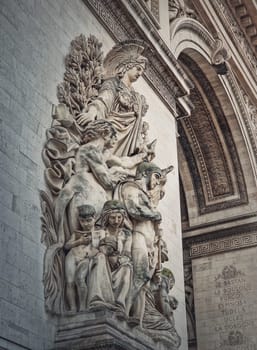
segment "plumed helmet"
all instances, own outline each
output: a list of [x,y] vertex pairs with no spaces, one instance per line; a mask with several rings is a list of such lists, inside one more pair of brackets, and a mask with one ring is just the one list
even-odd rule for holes
[[124,70],[124,66],[128,66],[131,68],[138,64],[140,65],[147,64],[148,61],[146,57],[142,56],[144,48],[141,44],[142,43],[135,40],[131,40],[129,41],[125,41],[118,44],[114,46],[106,56],[104,60],[103,64],[105,71],[105,79],[118,75]]
[[148,175],[153,173],[157,173],[161,175],[159,176],[162,176],[162,171],[158,166],[153,163],[147,162],[142,162],[137,166],[136,175],[136,179],[141,179],[143,176]]

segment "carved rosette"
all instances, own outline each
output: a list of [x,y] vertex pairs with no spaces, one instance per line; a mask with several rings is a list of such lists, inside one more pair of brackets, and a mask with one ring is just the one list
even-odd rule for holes
[[[57,86],[57,94],[60,104],[53,107],[53,121],[46,133],[46,141],[42,154],[45,166],[45,178],[48,192],[40,191],[42,214],[42,241],[46,247],[43,278],[46,310],[51,313],[63,316],[71,314],[107,309],[132,327],[140,326],[155,339],[164,337],[170,344],[172,349],[177,349],[181,342],[175,328],[173,313],[177,306],[177,300],[169,295],[175,281],[171,271],[162,267],[168,259],[167,247],[162,237],[161,215],[157,208],[164,194],[163,188],[167,179],[167,174],[174,168],[161,169],[151,161],[155,156],[155,141],[149,142],[147,134],[149,124],[143,120],[148,108],[145,97],[133,89],[133,84],[144,72],[149,61],[144,57],[144,48],[136,40],[115,45],[103,60],[100,42],[93,36],[80,35],[72,41],[70,51],[65,60],[66,69],[63,82]],[[169,305],[164,301],[169,299]]]

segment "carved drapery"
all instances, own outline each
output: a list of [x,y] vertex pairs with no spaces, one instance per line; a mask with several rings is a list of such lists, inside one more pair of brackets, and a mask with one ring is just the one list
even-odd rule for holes
[[[45,305],[48,312],[59,315],[64,315],[97,310],[108,309],[118,317],[134,327],[139,325],[155,339],[164,337],[173,350],[180,346],[180,338],[175,329],[173,314],[177,304],[176,300],[169,294],[175,282],[171,271],[163,268],[163,264],[169,259],[166,244],[162,238],[161,215],[157,208],[159,202],[163,197],[167,174],[174,168],[161,169],[151,161],[155,156],[155,141],[149,142],[147,135],[149,125],[144,119],[148,107],[144,96],[134,90],[133,84],[147,69],[148,61],[144,55],[144,48],[138,41],[128,41],[115,45],[103,60],[100,42],[92,35],[87,39],[83,34],[71,41],[71,50],[65,59],[66,69],[63,82],[58,85],[58,97],[60,104],[53,108],[53,121],[46,134],[47,138],[43,151],[47,192],[41,191],[42,221],[42,241],[46,246],[44,261],[44,277]],[[148,321],[148,314],[154,314],[154,323]],[[168,297],[169,305],[164,304]]]

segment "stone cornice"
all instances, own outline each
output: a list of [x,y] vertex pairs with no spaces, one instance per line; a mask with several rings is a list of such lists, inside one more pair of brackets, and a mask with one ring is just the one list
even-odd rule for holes
[[215,9],[219,14],[222,13],[223,17],[225,20],[223,22],[227,29],[231,32],[232,32],[234,38],[238,45],[238,46],[242,51],[244,55],[246,60],[255,74],[255,78],[257,78],[257,61],[255,53],[253,50],[253,47],[250,46],[242,28],[238,25],[238,23],[233,15],[229,6],[222,0],[215,0],[215,5],[216,3]]
[[[211,29],[212,33],[219,32],[219,35],[228,47],[231,55],[229,62],[229,69],[224,79],[227,79],[233,90],[233,92],[237,97],[236,102],[239,106],[240,110],[240,114],[243,119],[249,136],[246,141],[249,145],[250,155],[254,173],[256,178],[257,170],[256,166],[257,158],[257,152],[255,127],[253,127],[252,122],[256,123],[254,116],[251,119],[247,110],[247,105],[239,94],[238,87],[235,87],[235,80],[232,75],[240,82],[240,86],[248,97],[252,105],[256,105],[257,97],[257,61],[255,47],[247,38],[247,35],[255,31],[254,26],[257,25],[257,16],[253,15],[257,13],[256,7],[251,0],[195,0],[198,6],[198,11],[205,15],[205,21],[207,17],[208,21],[207,27]],[[251,15],[252,24],[246,25],[246,19]],[[240,17],[245,26],[239,21]],[[252,32],[250,30],[252,27]]]
[[245,33],[245,37],[252,49],[256,58],[257,40],[257,15],[256,17],[257,7],[256,2],[247,0],[228,0],[228,5],[233,12],[241,29]]
[[138,0],[142,7],[143,7],[149,18],[152,22],[153,25],[158,29],[162,28],[160,26],[160,25],[158,21],[153,14],[149,7],[147,6],[145,1],[143,0]]
[[251,213],[247,213],[240,216],[230,217],[220,220],[219,218],[217,221],[207,222],[204,224],[196,225],[188,227],[183,230],[183,240],[187,241],[193,240],[191,241],[197,240],[202,241],[207,238],[213,239],[218,236],[219,238],[223,233],[226,234],[231,229],[234,233],[238,233],[242,232],[242,227],[252,227],[252,226],[257,228],[257,212],[253,212]]
[[144,54],[148,59],[150,64],[145,74],[146,80],[167,107],[177,118],[188,114],[188,108],[185,108],[186,101],[181,102],[181,97],[189,94],[190,84],[187,76],[178,63],[170,50],[159,34],[156,28],[142,6],[139,1],[133,0],[128,1],[122,0],[84,0],[85,3],[95,14],[115,41],[118,42],[130,39],[137,39],[143,41],[143,45],[147,48]]
[[[207,26],[214,36],[219,32],[219,36],[226,45],[231,55],[230,63],[233,70],[240,78],[242,84],[256,99],[257,93],[257,62],[254,50],[252,45],[250,45],[243,30],[240,26],[232,10],[228,4],[228,2],[235,3],[239,0],[195,0],[195,4],[197,5],[197,12],[201,14]],[[248,0],[246,0],[247,4]]]

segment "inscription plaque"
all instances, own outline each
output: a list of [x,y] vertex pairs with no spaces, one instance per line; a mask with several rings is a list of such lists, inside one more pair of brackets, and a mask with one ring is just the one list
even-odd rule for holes
[[257,340],[256,327],[257,323],[256,304],[257,299],[256,295],[257,277],[257,273],[252,268],[256,262],[256,248],[250,248],[241,251],[210,256],[193,260],[193,278],[196,298],[195,299],[195,306],[196,324],[198,344],[198,350],[203,350],[207,349],[212,350],[253,350],[257,349]]

